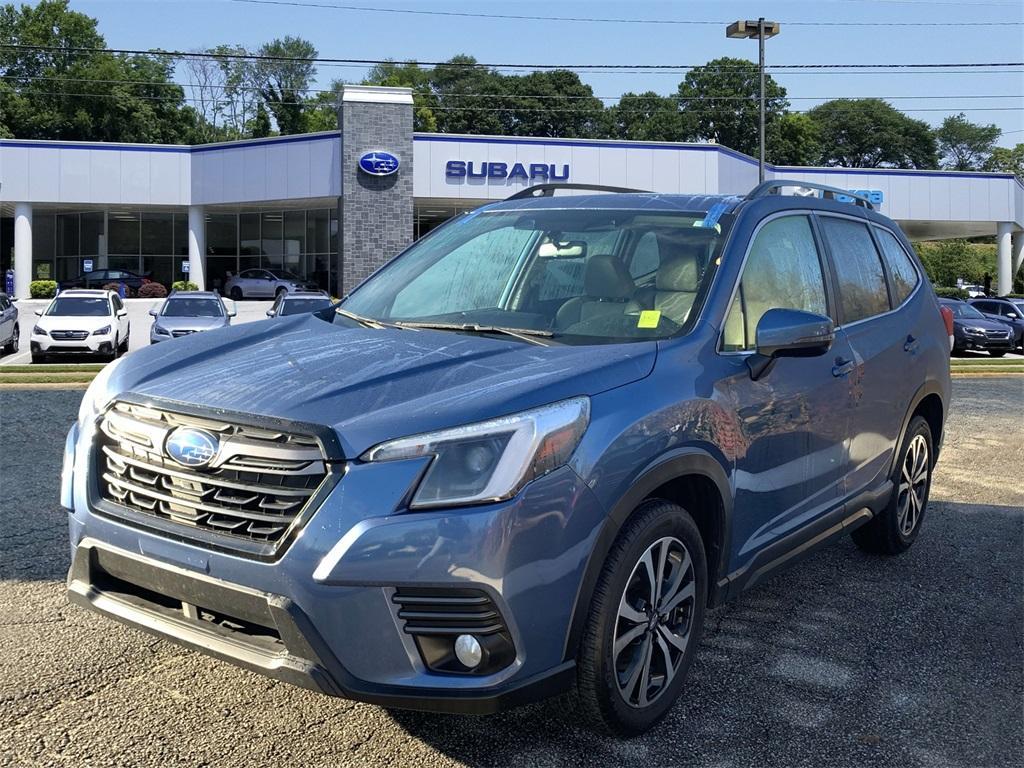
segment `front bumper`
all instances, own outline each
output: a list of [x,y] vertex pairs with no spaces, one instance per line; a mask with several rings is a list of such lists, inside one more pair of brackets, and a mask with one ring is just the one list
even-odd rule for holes
[[[87,427],[79,439],[77,427],[68,436],[61,501],[73,510],[69,516],[72,565],[68,579],[69,598],[75,603],[193,649],[274,678],[329,694],[393,707],[461,713],[488,713],[567,690],[574,680],[574,661],[565,650],[582,575],[605,514],[590,490],[569,467],[533,482],[509,502],[455,510],[381,514],[381,510],[401,510],[404,496],[423,470],[421,462],[352,463],[294,540],[275,559],[261,560],[173,538],[166,531],[148,530],[103,513],[90,498],[92,440]],[[501,669],[481,675],[431,671],[392,599],[398,589],[475,589],[486,593],[497,607],[514,643],[514,659]]]
[[114,345],[114,338],[113,334],[98,336],[91,334],[80,340],[58,340],[39,334],[32,334],[30,338],[30,348],[32,352],[45,354],[72,353],[86,354],[109,353],[113,351]]
[[960,350],[989,351],[1011,351],[1015,345],[1013,338],[1009,337],[1004,339],[995,339],[978,336],[972,336],[964,334],[955,340],[955,349]]

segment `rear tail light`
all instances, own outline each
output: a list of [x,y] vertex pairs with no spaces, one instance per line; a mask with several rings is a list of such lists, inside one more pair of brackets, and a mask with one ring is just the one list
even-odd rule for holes
[[954,342],[954,328],[953,311],[947,306],[940,306],[940,313],[943,319],[949,340],[950,348],[952,350]]

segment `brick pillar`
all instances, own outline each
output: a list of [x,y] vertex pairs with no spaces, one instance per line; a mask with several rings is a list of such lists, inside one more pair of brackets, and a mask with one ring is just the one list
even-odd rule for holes
[[[343,92],[340,116],[342,141],[339,256],[340,260],[338,295],[344,296],[373,271],[396,255],[413,240],[413,103],[411,89],[373,86],[346,85]],[[399,159],[398,170],[390,175],[373,175],[360,168],[360,158],[371,152],[385,153]]]

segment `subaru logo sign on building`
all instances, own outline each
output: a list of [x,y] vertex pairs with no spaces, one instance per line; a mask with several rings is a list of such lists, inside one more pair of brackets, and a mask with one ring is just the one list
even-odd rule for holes
[[377,176],[386,176],[394,174],[398,171],[400,164],[399,158],[389,152],[379,151],[369,152],[361,156],[359,160],[359,168],[364,172],[370,175]]
[[179,427],[171,432],[165,443],[165,450],[168,456],[181,465],[188,467],[200,467],[208,465],[215,457],[219,448],[219,438],[212,433],[205,430],[187,427]]

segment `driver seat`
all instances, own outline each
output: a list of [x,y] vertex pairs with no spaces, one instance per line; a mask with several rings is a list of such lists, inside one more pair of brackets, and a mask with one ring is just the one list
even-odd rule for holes
[[602,317],[619,316],[639,312],[639,306],[633,299],[635,291],[635,284],[627,269],[620,259],[608,254],[596,254],[588,259],[584,271],[584,295],[569,299],[558,310],[555,320],[556,329],[563,330],[579,323]]

